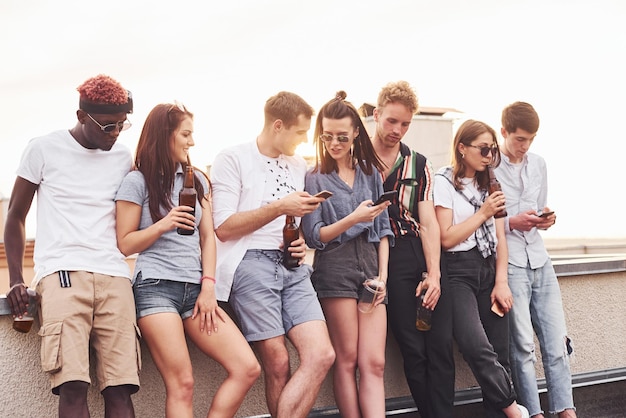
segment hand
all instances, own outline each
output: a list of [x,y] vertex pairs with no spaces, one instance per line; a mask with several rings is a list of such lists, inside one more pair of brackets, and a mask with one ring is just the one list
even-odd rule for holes
[[371,222],[385,210],[391,203],[387,201],[373,207],[373,200],[365,200],[352,212],[352,216],[354,216],[357,223],[364,222]]
[[199,316],[200,318],[200,331],[202,332],[206,329],[207,334],[210,335],[214,332],[218,332],[218,320],[225,322],[222,311],[218,306],[214,291],[214,284],[206,279],[201,285],[202,287],[195,304],[191,319],[194,319]]
[[[545,230],[549,229],[549,228],[555,224],[556,220],[556,213],[552,213],[552,214],[544,218],[545,217],[539,217],[539,221],[536,226],[538,229]],[[542,212],[544,213],[552,211],[547,207],[545,207]]]
[[306,192],[294,192],[277,201],[282,205],[282,212],[286,215],[292,215],[297,217],[301,217],[316,210],[321,202],[323,202],[325,199],[319,197],[315,197]]
[[292,241],[288,248],[289,252],[291,253],[293,257],[298,259],[298,263],[299,265],[303,264],[306,254],[307,247],[304,239],[305,238],[301,237],[296,240]]
[[513,296],[507,283],[502,284],[496,283],[492,291],[491,296],[491,303],[493,304],[494,301],[497,301],[500,306],[505,313],[509,312],[513,306]]
[[500,191],[492,193],[488,196],[483,204],[480,209],[488,218],[494,216],[498,211],[506,209],[506,203],[504,193]]
[[22,282],[15,284],[8,290],[6,297],[14,317],[22,318],[22,317],[27,311],[27,306],[29,303],[29,296],[27,292],[27,286]]
[[188,206],[176,206],[170,210],[168,214],[160,220],[158,222],[165,231],[169,231],[178,228],[192,230],[195,228],[195,216],[191,212],[195,209]]
[[429,272],[426,279],[420,281],[417,286],[415,296],[418,297],[426,288],[426,292],[424,300],[424,306],[430,310],[434,310],[436,306],[441,295],[440,278],[440,272]]
[[386,282],[382,280],[381,281],[379,277],[373,277],[373,278],[365,282],[376,281],[378,282],[378,291],[376,292],[374,302],[374,306],[377,306],[383,302],[387,292],[386,286]]
[[509,217],[509,230],[516,230],[524,232],[530,231],[533,228],[537,227],[545,220],[538,216],[536,211],[532,210],[526,211],[517,215]]

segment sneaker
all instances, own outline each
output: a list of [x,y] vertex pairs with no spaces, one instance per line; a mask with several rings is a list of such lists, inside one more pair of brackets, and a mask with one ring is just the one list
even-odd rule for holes
[[517,404],[518,407],[521,413],[521,417],[524,418],[529,418],[529,413],[527,409],[523,406],[519,404]]

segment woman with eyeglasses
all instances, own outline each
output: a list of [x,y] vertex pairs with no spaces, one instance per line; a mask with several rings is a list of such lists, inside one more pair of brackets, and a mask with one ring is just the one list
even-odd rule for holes
[[[133,291],[135,296],[138,326],[166,386],[166,417],[194,417],[192,400],[194,385],[192,366],[186,341],[186,336],[205,354],[222,365],[229,374],[215,393],[207,417],[234,417],[246,394],[260,374],[260,367],[250,347],[231,318],[218,306],[214,290],[215,278],[216,249],[211,211],[210,183],[202,171],[194,169],[196,193],[195,216],[190,213],[191,207],[179,205],[179,192],[182,187],[185,166],[189,164],[188,150],[193,146],[193,114],[180,104],[158,104],[147,116],[137,145],[135,161],[136,169],[126,176],[116,196],[118,246],[125,255],[139,253],[135,266]],[[193,231],[191,235],[177,234],[177,228]]]
[[[331,340],[336,353],[333,378],[335,399],[342,417],[381,417],[385,415],[385,395],[383,377],[385,364],[386,320],[386,290],[389,237],[393,237],[386,209],[390,202],[372,205],[383,192],[381,171],[383,166],[375,152],[356,108],[346,100],[346,93],[340,90],[335,98],[325,104],[319,112],[315,126],[315,142],[317,146],[316,166],[307,173],[304,189],[313,195],[325,190],[333,193],[316,211],[303,217],[302,226],[306,242],[315,252],[311,279],[325,314]],[[370,279],[378,279],[381,293],[376,296],[374,309],[368,313],[359,312],[356,301],[365,290],[363,283]],[[360,379],[357,385],[356,372],[358,367]]]
[[453,142],[452,165],[441,169],[436,174],[434,184],[434,199],[436,216],[440,227],[443,260],[446,265],[453,308],[453,332],[461,353],[471,369],[483,393],[484,405],[488,417],[528,417],[527,409],[516,403],[516,396],[510,375],[508,313],[513,305],[513,297],[507,281],[508,252],[505,237],[504,218],[495,219],[493,215],[506,207],[503,192],[488,193],[489,178],[488,166],[499,166],[500,157],[495,130],[481,121],[468,120],[459,127]]

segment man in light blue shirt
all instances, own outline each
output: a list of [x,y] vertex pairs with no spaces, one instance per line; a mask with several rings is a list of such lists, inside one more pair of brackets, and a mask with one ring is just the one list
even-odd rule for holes
[[567,333],[559,285],[555,272],[539,231],[549,229],[556,222],[556,215],[547,206],[547,174],[546,163],[541,156],[528,152],[539,128],[539,118],[534,108],[528,103],[516,102],[503,109],[501,130],[504,140],[502,148],[502,162],[496,169],[496,174],[505,194],[508,215],[505,221],[509,256],[508,273],[508,282],[514,297],[514,305],[510,313],[510,350],[512,373],[519,402],[527,407],[532,418],[543,418],[536,379],[534,333],[538,336],[548,390],[549,412],[561,418],[576,418],[573,401],[569,357],[571,346]]

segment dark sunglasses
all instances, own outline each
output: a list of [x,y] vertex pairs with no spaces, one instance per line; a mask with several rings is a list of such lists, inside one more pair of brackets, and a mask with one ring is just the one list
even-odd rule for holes
[[497,145],[487,146],[477,146],[469,144],[465,146],[467,146],[475,148],[480,150],[480,153],[482,157],[487,157],[490,153],[493,157],[498,149]]
[[127,120],[105,125],[102,125],[98,122],[88,113],[87,112],[87,116],[95,123],[99,126],[102,131],[106,133],[110,133],[116,130],[118,128],[120,132],[126,130],[131,127],[131,122]]

